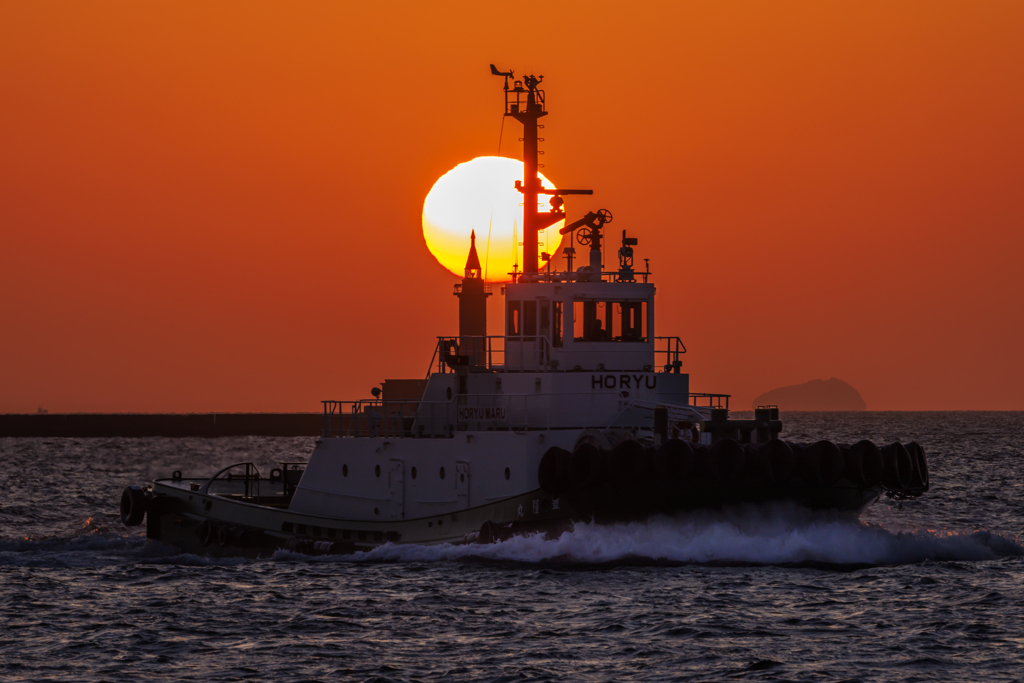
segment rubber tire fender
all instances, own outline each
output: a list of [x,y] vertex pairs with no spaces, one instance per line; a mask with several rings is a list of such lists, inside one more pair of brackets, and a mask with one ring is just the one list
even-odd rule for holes
[[630,438],[617,444],[609,454],[608,465],[609,474],[615,482],[629,482],[641,479],[647,471],[647,454],[645,448],[637,441]]
[[727,486],[737,484],[742,478],[746,463],[745,453],[741,445],[736,441],[730,438],[724,438],[712,445],[709,454],[711,470],[720,483]]
[[758,449],[758,456],[761,468],[765,475],[776,485],[784,485],[792,478],[796,465],[796,457],[791,447],[784,441],[777,439],[772,439],[760,445]]
[[604,471],[604,455],[597,446],[587,441],[578,445],[569,458],[569,487],[580,489],[586,489],[598,484],[603,477]]
[[147,510],[147,496],[141,487],[137,486],[130,486],[125,488],[122,494],[120,502],[120,514],[122,522],[127,526],[131,527],[140,525],[143,521]]
[[913,459],[905,446],[897,441],[881,449],[885,464],[884,468],[883,485],[888,491],[902,491],[908,487],[914,475],[914,464]]
[[571,455],[568,451],[553,445],[543,456],[538,468],[538,480],[540,488],[547,494],[558,497],[566,492],[569,482],[568,471]]
[[906,446],[914,461],[914,475],[910,486],[913,488],[928,491],[930,484],[930,478],[926,455],[922,446],[916,442],[911,442]]
[[862,440],[850,446],[844,454],[845,461],[844,465],[849,479],[858,485],[870,488],[878,485],[882,480],[884,472],[884,459],[881,452],[875,444],[868,440]]
[[217,537],[217,531],[216,527],[212,521],[208,519],[204,519],[199,525],[197,530],[200,543],[204,546],[209,546]]
[[693,447],[687,442],[680,439],[669,439],[658,448],[654,461],[654,471],[659,478],[671,480],[684,478],[692,472],[695,466],[695,456]]
[[822,440],[811,445],[807,450],[808,456],[814,461],[820,484],[827,487],[835,485],[844,474],[844,462],[842,453],[836,444],[826,440]]

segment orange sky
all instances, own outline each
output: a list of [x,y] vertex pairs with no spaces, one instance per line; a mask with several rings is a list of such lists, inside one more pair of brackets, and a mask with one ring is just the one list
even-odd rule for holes
[[[606,206],[640,241],[638,257],[651,257],[659,293],[658,334],[683,337],[693,391],[731,392],[740,408],[762,391],[815,378],[839,377],[860,389],[870,409],[1024,409],[1024,273],[1024,2],[484,3],[71,3],[3,2],[0,14],[0,411],[318,411],[321,398],[362,398],[382,379],[424,376],[436,336],[457,331],[455,279],[434,262],[421,239],[422,199],[441,173],[476,156],[498,154],[502,80],[489,75],[487,64],[544,74],[548,98],[544,172],[560,187],[593,187],[593,199],[571,199],[570,212]],[[513,155],[519,131],[507,125],[502,153]]]

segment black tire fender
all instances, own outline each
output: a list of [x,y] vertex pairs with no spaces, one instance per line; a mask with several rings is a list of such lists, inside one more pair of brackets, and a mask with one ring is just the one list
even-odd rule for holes
[[217,538],[216,527],[212,521],[207,519],[200,523],[197,530],[200,542],[204,547],[209,545]]
[[690,474],[695,468],[695,457],[694,450],[690,443],[679,439],[669,439],[659,447],[654,460],[654,469],[658,477],[670,480],[683,478]]
[[796,457],[791,447],[785,442],[778,439],[772,439],[758,446],[758,456],[762,470],[775,485],[782,485],[788,483],[792,476],[796,466]]
[[568,468],[571,455],[567,450],[553,445],[543,456],[538,468],[538,480],[540,487],[544,492],[556,497],[565,493],[568,482]]
[[127,526],[131,527],[140,525],[143,522],[147,509],[148,502],[146,494],[140,486],[129,486],[124,489],[120,502],[120,514],[122,522]]
[[712,445],[709,454],[710,468],[717,480],[725,486],[738,484],[744,473],[746,456],[742,446],[732,438],[724,438]]

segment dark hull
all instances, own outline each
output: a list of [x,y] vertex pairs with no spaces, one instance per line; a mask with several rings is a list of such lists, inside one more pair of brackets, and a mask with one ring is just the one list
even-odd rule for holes
[[649,481],[634,485],[608,482],[582,490],[571,490],[564,496],[570,507],[580,515],[601,523],[638,520],[653,515],[705,509],[716,509],[739,505],[759,505],[775,503],[789,503],[815,510],[830,510],[858,515],[879,499],[883,492],[882,486],[864,487],[843,479],[830,486],[797,481],[779,486],[746,482],[731,486],[722,485],[708,478],[695,478],[685,482],[673,483]]
[[[595,522],[605,524],[643,520],[654,515],[745,505],[788,503],[814,510],[826,510],[859,514],[879,498],[883,489],[859,487],[843,480],[830,487],[816,487],[795,482],[785,487],[766,487],[750,484],[734,487],[720,486],[701,478],[678,484],[651,481],[635,485],[613,485],[609,483],[583,491],[572,491],[557,499],[540,491],[525,495],[525,516],[502,522],[493,522],[493,510],[477,509],[451,518],[451,523],[460,522],[459,536],[433,539],[415,538],[408,532],[418,524],[417,520],[378,524],[362,529],[360,523],[338,521],[339,525],[352,528],[352,532],[335,534],[328,531],[329,519],[321,526],[308,526],[317,533],[282,534],[279,522],[250,526],[210,516],[204,519],[194,514],[181,514],[174,500],[158,495],[150,504],[146,520],[147,538],[180,548],[183,552],[213,556],[268,557],[281,548],[309,555],[352,553],[369,550],[385,543],[486,543],[505,540],[514,536],[538,533],[555,536],[572,529],[574,522]],[[283,512],[266,509],[274,518]]]

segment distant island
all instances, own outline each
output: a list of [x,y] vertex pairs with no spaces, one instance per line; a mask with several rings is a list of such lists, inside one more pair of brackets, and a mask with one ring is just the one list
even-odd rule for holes
[[778,388],[764,393],[754,399],[753,404],[754,409],[760,405],[777,405],[781,410],[804,411],[864,411],[868,407],[857,389],[840,379],[834,378],[827,380],[816,379],[802,384]]

